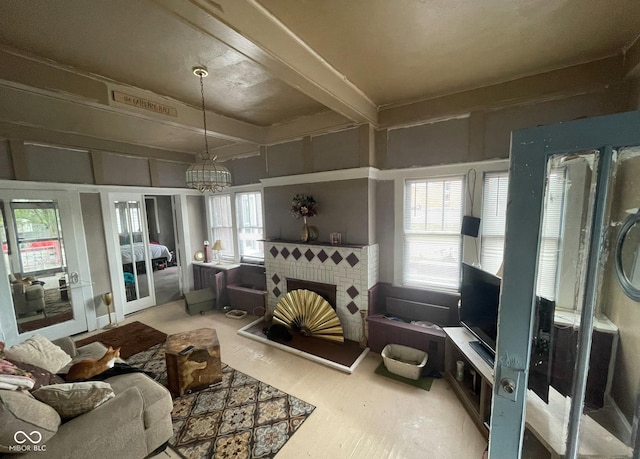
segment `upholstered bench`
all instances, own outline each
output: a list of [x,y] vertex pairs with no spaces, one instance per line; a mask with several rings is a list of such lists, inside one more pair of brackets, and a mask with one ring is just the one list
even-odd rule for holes
[[428,368],[431,370],[444,371],[444,356],[445,334],[441,327],[458,325],[458,295],[403,287],[398,287],[385,283],[377,283],[369,292],[369,313],[367,318],[368,330],[368,346],[372,351],[380,353],[387,344],[399,344],[424,351],[429,354]]
[[239,269],[229,273],[228,283],[226,289],[230,305],[234,309],[240,309],[254,315],[263,315],[266,310],[266,276],[264,266],[245,265],[241,265]]

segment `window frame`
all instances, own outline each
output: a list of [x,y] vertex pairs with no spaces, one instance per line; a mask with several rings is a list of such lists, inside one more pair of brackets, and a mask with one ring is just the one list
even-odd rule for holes
[[[264,263],[264,245],[262,242],[262,256],[251,255],[243,254],[241,248],[240,239],[241,229],[260,229],[262,233],[262,239],[264,239],[264,193],[260,190],[256,190],[252,191],[239,191],[235,193],[236,221],[237,225],[234,233],[237,239],[239,261],[248,260]],[[239,200],[241,199],[243,195],[254,195],[259,194],[260,200],[259,215],[255,216],[260,220],[261,226],[249,225],[243,225],[241,228],[241,214],[243,211],[243,207],[238,205]]]
[[[559,214],[557,222],[557,231],[552,234],[546,234],[544,227],[545,222],[544,217],[541,221],[539,257],[543,250],[542,246],[547,242],[555,243],[558,256],[554,268],[553,276],[554,280],[554,291],[552,296],[541,291],[541,290],[550,286],[541,286],[540,276],[538,277],[536,285],[536,293],[556,302],[559,295],[559,279],[560,271],[563,262],[562,257],[563,252],[562,245],[564,240],[563,236],[566,216],[566,203],[568,190],[566,182],[566,168],[558,168],[547,173],[552,174],[562,174],[560,181],[563,187],[561,194],[561,199]],[[485,172],[482,177],[482,210],[484,210],[485,194],[484,184],[489,174],[504,176],[506,173],[506,180],[510,179],[508,170],[501,171]],[[484,228],[486,220],[483,215],[481,222],[480,241],[480,267],[485,266],[482,262],[483,245],[485,241]],[[502,258],[504,260],[504,249],[505,231],[504,227],[501,236],[488,236],[490,237],[499,238],[503,241]],[[555,306],[560,309],[568,309],[560,305]],[[543,197],[545,205],[547,197]],[[548,182],[545,186],[545,192],[548,186]],[[507,194],[508,192],[508,181],[507,183]],[[505,215],[506,213],[506,203],[505,205]]]
[[[445,216],[447,196],[451,191],[447,191],[447,182],[461,183],[459,207],[460,213],[457,217],[460,225],[465,211],[465,195],[467,186],[465,176],[460,174],[452,176],[405,179],[403,193],[404,206],[402,231],[403,237],[403,262],[402,285],[411,288],[425,288],[437,290],[449,290],[454,289],[441,282],[411,282],[407,277],[406,263],[407,245],[410,240],[419,240],[423,238],[432,238],[445,240],[457,238],[458,251],[456,256],[459,260],[457,268],[458,285],[460,276],[460,262],[463,258],[463,242],[460,230],[430,229],[425,228],[429,222],[428,202],[430,184],[442,184],[441,196],[439,196],[442,205],[441,210],[441,226],[444,227],[446,220]],[[408,195],[411,186],[425,183],[425,211],[419,216],[424,216],[425,229],[420,230],[407,228],[408,219],[407,212],[416,213],[413,209],[408,207],[410,199]]]
[[261,193],[261,207],[260,212],[263,225],[262,229],[264,235],[264,225],[265,221],[264,206],[264,187],[259,183],[258,185],[252,185],[233,187],[218,193],[215,193],[207,196],[206,204],[207,234],[212,247],[215,241],[213,227],[213,217],[211,207],[211,199],[217,196],[228,195],[230,200],[230,206],[232,227],[233,249],[233,256],[224,256],[221,252],[221,261],[229,263],[238,263],[245,262],[255,264],[264,264],[264,249],[262,258],[256,257],[247,257],[243,258],[240,254],[237,200],[237,195],[248,193]]
[[[378,180],[392,180],[394,184],[394,197],[393,264],[392,273],[393,285],[403,287],[404,216],[405,200],[404,187],[405,180],[442,178],[454,176],[466,176],[472,169],[476,171],[477,177],[481,177],[484,172],[501,171],[509,168],[509,159],[490,160],[414,168],[379,171],[377,175]],[[474,197],[473,216],[481,218],[482,198],[482,180],[477,180],[471,184],[473,188],[469,188],[465,179],[464,194],[464,215],[471,215],[471,201],[470,197]],[[479,262],[479,257],[476,239],[468,236],[462,236],[462,246],[461,261],[472,264]],[[443,291],[456,294],[460,288],[450,289],[438,289],[433,287],[411,286],[417,289]],[[385,234],[380,237],[381,245],[385,243]],[[380,271],[383,276],[383,269],[382,265]]]

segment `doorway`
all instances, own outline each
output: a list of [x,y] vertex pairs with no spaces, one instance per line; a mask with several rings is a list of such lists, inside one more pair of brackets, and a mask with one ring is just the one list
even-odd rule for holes
[[182,297],[181,280],[181,272],[177,255],[177,237],[175,219],[175,210],[172,196],[164,195],[145,195],[145,206],[147,218],[147,224],[152,261],[153,279],[156,302],[156,306],[177,300]]
[[[512,133],[512,144],[503,278],[501,288],[490,429],[489,457],[542,457],[533,451],[538,448],[546,449],[552,457],[640,457],[638,364],[637,345],[640,333],[637,297],[620,286],[632,282],[633,274],[614,267],[626,255],[631,261],[637,250],[637,238],[623,247],[625,222],[640,221],[637,175],[640,168],[640,112],[631,112],[521,130]],[[546,239],[553,234],[560,243],[552,245],[551,257],[554,262],[551,290],[540,290],[540,279],[546,275],[540,257],[545,251]],[[544,385],[531,388],[530,383],[536,370],[543,370]],[[551,214],[560,215],[558,231],[547,231]],[[550,315],[550,324],[539,334],[536,319]],[[543,303],[550,313],[540,315]],[[553,212],[553,206],[559,206],[560,213]]]
[[63,192],[33,192],[3,189],[0,193],[0,234],[3,262],[9,281],[16,336],[26,334],[43,333],[52,339],[88,330],[85,299],[90,297],[91,282],[87,279],[82,279],[79,273],[88,272],[86,252],[83,241],[76,240],[80,237],[74,230],[77,224],[77,212],[72,212],[72,207],[79,206],[79,201],[71,203],[78,196]]

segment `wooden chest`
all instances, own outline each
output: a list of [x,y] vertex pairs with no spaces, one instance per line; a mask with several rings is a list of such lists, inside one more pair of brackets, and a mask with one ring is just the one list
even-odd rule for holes
[[167,338],[165,347],[168,387],[172,394],[179,396],[192,391],[203,389],[222,380],[220,349],[219,343],[215,329],[207,328],[203,328],[171,335]]

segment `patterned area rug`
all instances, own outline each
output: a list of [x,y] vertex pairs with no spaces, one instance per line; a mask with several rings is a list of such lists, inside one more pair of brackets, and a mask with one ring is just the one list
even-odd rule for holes
[[[174,450],[188,459],[205,458],[273,458],[306,419],[315,410],[314,406],[234,369],[222,363],[222,382],[204,390],[185,395],[174,399],[174,408],[172,413],[174,433],[170,443]],[[128,358],[129,364],[157,374],[156,380],[166,386],[166,367],[163,343]]]

